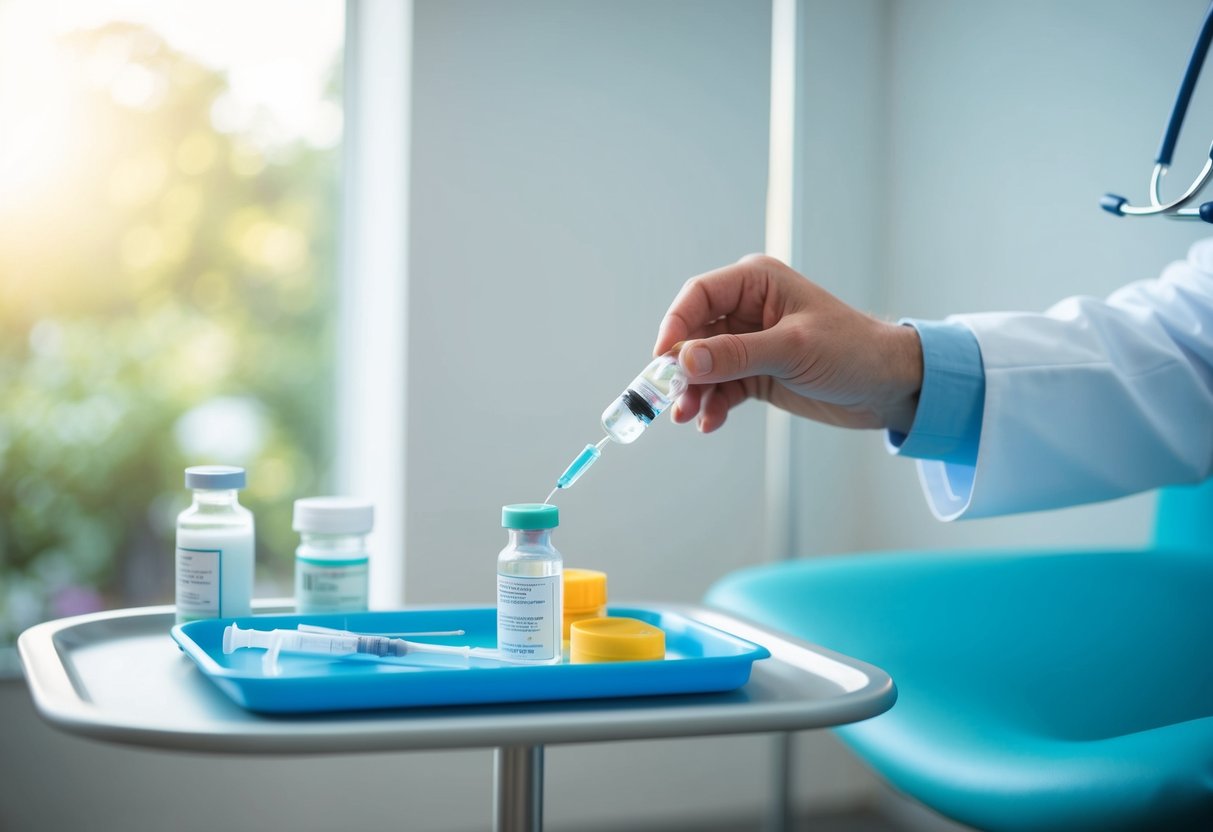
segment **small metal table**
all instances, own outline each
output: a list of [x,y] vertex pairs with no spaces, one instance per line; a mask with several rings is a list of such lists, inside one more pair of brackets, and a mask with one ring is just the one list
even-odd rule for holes
[[768,648],[772,658],[755,662],[749,683],[729,693],[375,711],[268,718],[243,710],[217,689],[167,635],[175,619],[172,606],[113,611],[47,622],[23,632],[18,644],[33,702],[45,720],[64,731],[106,741],[155,748],[224,753],[328,753],[391,750],[409,751],[460,748],[495,748],[494,828],[500,832],[542,829],[543,745],[548,744],[788,731],[826,727],[862,720],[886,711],[897,698],[889,675],[873,666],[785,636],[715,610],[695,606],[647,604],[647,608],[672,610]]

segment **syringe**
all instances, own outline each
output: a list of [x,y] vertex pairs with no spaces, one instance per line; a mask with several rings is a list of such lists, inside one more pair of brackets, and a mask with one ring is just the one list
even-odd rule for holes
[[243,629],[232,623],[224,631],[223,650],[226,655],[242,648],[261,648],[267,651],[263,661],[263,670],[267,676],[278,675],[278,654],[283,651],[294,653],[340,657],[358,655],[364,655],[382,658],[403,658],[421,654],[453,656],[466,660],[472,658],[499,660],[497,650],[489,648],[441,645],[410,641],[397,637],[330,630],[302,625],[299,630],[279,629],[269,630]]
[[558,490],[570,487],[600,456],[602,447],[610,440],[620,444],[629,444],[639,437],[653,420],[686,390],[688,383],[675,354],[665,354],[651,361],[616,400],[604,410],[600,422],[608,435],[594,445],[587,445],[557,480],[556,486],[543,502],[549,503]]

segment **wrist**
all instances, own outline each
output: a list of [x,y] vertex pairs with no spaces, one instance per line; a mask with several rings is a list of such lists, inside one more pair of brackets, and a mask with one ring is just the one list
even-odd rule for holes
[[878,409],[884,428],[908,435],[914,422],[923,380],[923,354],[921,341],[916,328],[906,325],[885,323],[877,356],[885,368],[883,389],[882,404]]

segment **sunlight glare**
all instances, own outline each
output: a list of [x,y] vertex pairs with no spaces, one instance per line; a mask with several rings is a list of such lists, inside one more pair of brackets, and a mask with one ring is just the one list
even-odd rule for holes
[[[73,69],[68,55],[49,38],[16,36],[7,15],[0,13],[0,122],[6,125],[0,132],[0,217],[14,213],[56,178],[65,176],[82,132],[72,94]],[[29,82],[30,78],[38,79],[36,85]]]

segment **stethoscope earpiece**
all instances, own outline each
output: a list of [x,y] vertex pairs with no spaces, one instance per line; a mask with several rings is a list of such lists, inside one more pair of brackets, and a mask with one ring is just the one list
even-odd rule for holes
[[1104,210],[1118,216],[1123,216],[1122,206],[1128,201],[1126,197],[1120,196],[1115,194],[1107,193],[1100,198],[1100,207]]
[[1207,223],[1213,224],[1213,202],[1204,202],[1199,207],[1198,212],[1200,219]]

